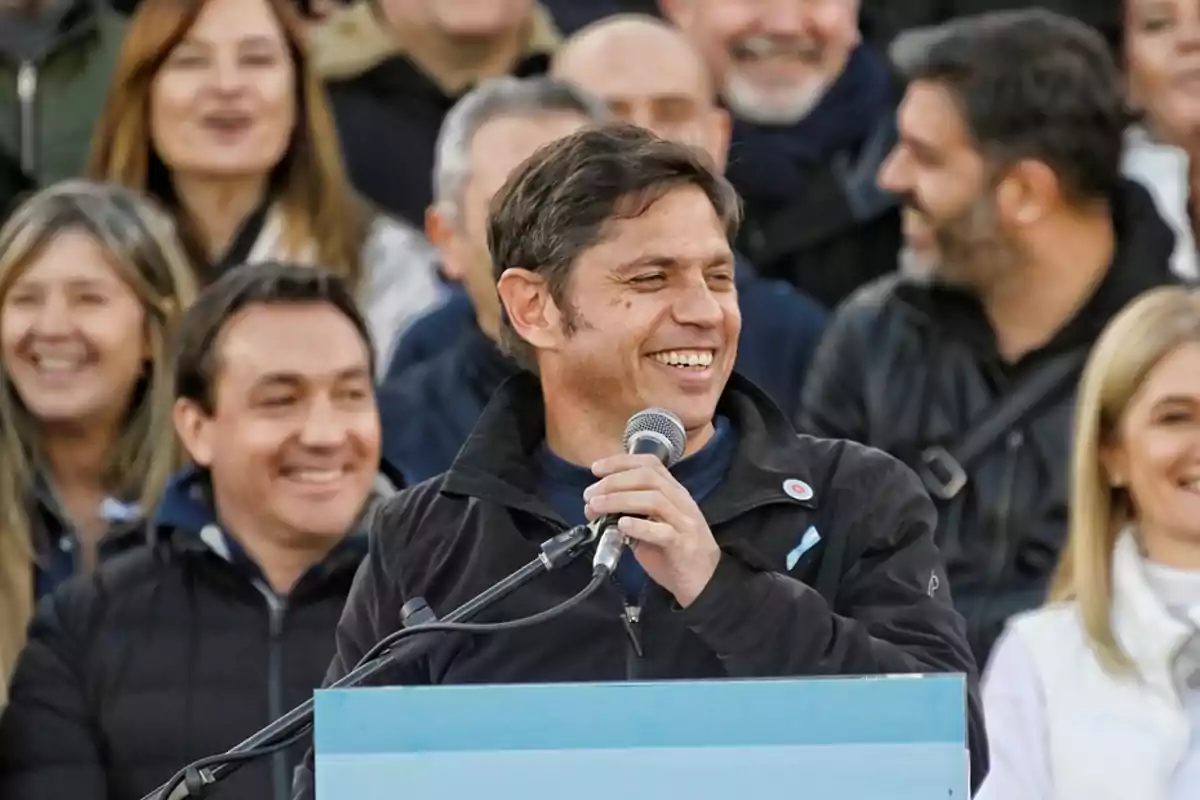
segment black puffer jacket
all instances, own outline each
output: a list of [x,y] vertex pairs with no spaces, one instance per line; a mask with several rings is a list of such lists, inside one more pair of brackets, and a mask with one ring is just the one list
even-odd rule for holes
[[[195,480],[175,485],[164,500],[154,544],[107,561],[94,576],[71,579],[41,602],[26,647],[17,665],[8,705],[0,722],[0,797],[9,800],[139,800],[193,759],[225,750],[311,696],[335,653],[334,631],[366,542],[357,536],[346,540],[321,564],[310,570],[287,599],[277,599],[256,577],[257,569],[245,559],[223,552]],[[304,753],[301,749],[244,767],[206,797],[210,800],[282,800],[290,795],[291,769]]]
[[[1168,267],[1175,240],[1143,187],[1127,182],[1113,204],[1118,248],[1112,266],[1086,305],[1045,346],[1013,364],[1005,363],[996,350],[993,333],[978,303],[964,294],[903,278],[887,277],[860,291],[835,316],[810,371],[798,427],[815,435],[855,440],[889,452],[916,468],[921,450],[934,445],[950,446],[1025,372],[1066,350],[1088,350],[1108,322],[1133,298],[1152,287],[1177,282]],[[977,662],[983,664],[1007,616],[1041,603],[1066,533],[1069,458],[1074,401],[1072,383],[982,456],[969,471],[969,483],[955,499],[939,508],[938,544],[946,559],[954,601],[967,619]]]

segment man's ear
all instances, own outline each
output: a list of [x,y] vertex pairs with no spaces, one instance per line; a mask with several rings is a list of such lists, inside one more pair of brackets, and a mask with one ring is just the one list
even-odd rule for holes
[[[686,29],[690,24],[694,15],[694,4],[697,0],[658,0],[660,10],[665,18],[678,27]],[[702,2],[709,2],[712,0],[698,0]]]
[[711,117],[707,126],[709,142],[708,147],[717,172],[723,174],[726,168],[731,136],[731,116],[725,109],[715,105],[709,113]]
[[997,202],[1002,218],[1023,228],[1040,222],[1061,199],[1061,184],[1053,170],[1043,162],[1031,159],[1024,159],[1012,166],[998,185]]
[[550,295],[549,290],[542,276],[531,270],[520,268],[507,268],[501,275],[497,284],[498,294],[511,325],[519,337],[536,349],[555,349],[561,337],[561,314]]
[[425,216],[425,228],[426,238],[439,251],[442,275],[451,280],[462,281],[464,277],[464,269],[454,244],[454,224],[453,209],[444,203],[428,206]]
[[214,444],[211,418],[193,400],[182,398],[176,401],[173,408],[173,421],[176,432],[184,448],[194,463],[201,467],[207,468],[211,465],[213,458]]

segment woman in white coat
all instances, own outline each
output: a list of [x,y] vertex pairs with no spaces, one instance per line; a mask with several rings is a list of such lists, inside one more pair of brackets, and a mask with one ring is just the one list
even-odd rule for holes
[[1069,538],[1048,606],[1016,618],[994,653],[984,681],[984,701],[992,768],[976,800],[1179,800],[1200,798],[1200,293],[1177,287],[1155,290],[1138,299],[1113,321],[1093,350],[1079,390],[1073,462]]

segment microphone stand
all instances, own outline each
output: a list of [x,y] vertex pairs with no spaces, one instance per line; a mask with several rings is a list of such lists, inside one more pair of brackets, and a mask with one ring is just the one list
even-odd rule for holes
[[[415,598],[406,603],[402,612],[405,627],[414,628],[436,623],[467,622],[543,573],[561,568],[573,562],[596,539],[597,529],[581,524],[541,543],[539,556],[454,610],[439,620],[422,598]],[[315,701],[311,698],[226,752],[231,760],[199,771],[199,789],[195,780],[185,782],[166,800],[182,800],[202,797],[203,792],[247,763],[247,759],[238,756],[280,743],[298,734],[313,722]],[[362,664],[325,689],[333,689],[360,686],[391,668],[428,652],[436,639],[427,634],[413,637],[405,646],[387,650],[374,659]],[[162,800],[161,794],[168,785],[164,783],[142,800]]]

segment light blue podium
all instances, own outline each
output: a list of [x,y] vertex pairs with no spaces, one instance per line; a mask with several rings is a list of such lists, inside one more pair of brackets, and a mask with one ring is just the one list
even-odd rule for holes
[[315,697],[316,800],[473,800],[612,800],[616,797],[667,800],[969,800],[965,679],[956,675],[777,680],[413,687],[319,691]]

